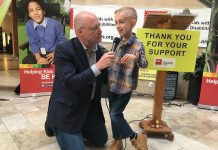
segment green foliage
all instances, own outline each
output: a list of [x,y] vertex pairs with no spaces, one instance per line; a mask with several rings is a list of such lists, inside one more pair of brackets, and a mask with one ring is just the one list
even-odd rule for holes
[[202,52],[202,55],[198,56],[196,60],[195,68],[194,72],[185,72],[183,76],[183,79],[187,81],[189,81],[197,78],[201,78],[202,76],[205,63],[205,53]]
[[[25,27],[25,23],[23,22],[18,22],[18,45],[20,45],[27,41],[28,40],[27,37]],[[21,64],[23,59],[27,54],[27,51],[26,50],[22,51],[24,50],[19,50],[19,64]]]

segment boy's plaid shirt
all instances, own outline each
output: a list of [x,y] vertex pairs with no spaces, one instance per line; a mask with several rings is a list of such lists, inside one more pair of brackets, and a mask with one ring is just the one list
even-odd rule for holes
[[[138,77],[138,73],[139,67],[146,68],[148,64],[148,63],[145,57],[145,52],[143,44],[139,41],[135,35],[132,35],[134,36],[125,43],[120,42],[116,50],[116,58],[115,62],[109,69],[109,88],[110,92],[115,92],[113,93],[121,94],[129,92],[136,89],[137,85]],[[126,54],[133,54],[137,57],[137,61],[132,61],[126,64],[121,64],[120,62],[121,58]]]

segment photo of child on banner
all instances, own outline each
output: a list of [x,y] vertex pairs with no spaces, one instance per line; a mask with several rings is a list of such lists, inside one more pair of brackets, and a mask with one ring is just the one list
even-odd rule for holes
[[[54,53],[56,45],[66,41],[66,37],[65,36],[62,24],[58,21],[54,19],[49,17],[45,17],[45,8],[46,6],[44,2],[40,0],[29,0],[26,5],[27,13],[29,20],[26,24],[26,32],[28,37],[29,45],[31,52],[29,52],[27,56],[22,60],[23,64],[52,64],[53,62],[54,57]],[[57,5],[56,6],[55,4],[53,9],[59,9]],[[57,15],[59,14],[56,11]]]
[[[68,23],[67,19],[69,17],[65,11],[64,6],[64,1],[60,1],[52,2],[40,0],[22,0],[17,3],[18,15],[18,26],[20,30],[18,37],[19,41],[20,49],[19,53],[20,71],[20,80],[21,84],[14,91],[21,96],[35,95],[39,94],[43,96],[46,92],[46,96],[50,94],[52,88],[54,75],[54,54],[56,46],[62,42],[66,41],[65,30],[66,23]],[[31,84],[31,88],[28,88]]]

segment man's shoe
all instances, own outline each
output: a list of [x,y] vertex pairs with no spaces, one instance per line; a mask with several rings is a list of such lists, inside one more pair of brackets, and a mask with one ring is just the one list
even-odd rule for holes
[[131,140],[133,146],[138,150],[148,150],[147,143],[147,136],[144,134],[137,134],[137,137],[135,139]]
[[117,140],[113,140],[111,143],[109,150],[122,150],[123,148],[123,144],[122,139],[115,139]]
[[45,127],[45,132],[48,137],[50,137],[54,136],[54,132],[52,128],[46,120],[44,127]]

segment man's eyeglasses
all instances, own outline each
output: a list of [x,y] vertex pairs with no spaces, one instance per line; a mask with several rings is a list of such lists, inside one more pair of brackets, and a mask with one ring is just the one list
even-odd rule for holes
[[101,28],[101,24],[100,24],[92,27],[91,26],[89,27],[79,27],[82,28],[90,30],[94,30],[92,31],[97,30]]

